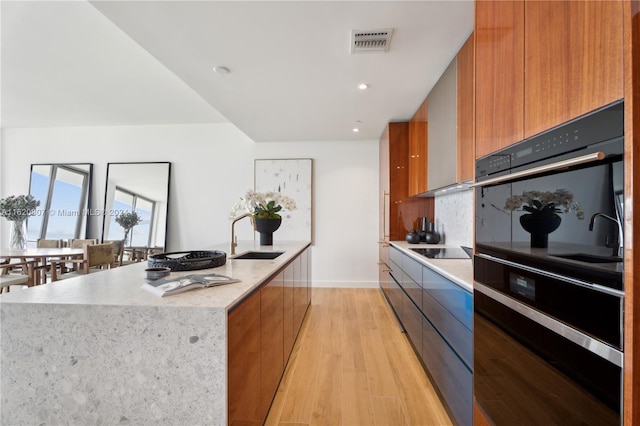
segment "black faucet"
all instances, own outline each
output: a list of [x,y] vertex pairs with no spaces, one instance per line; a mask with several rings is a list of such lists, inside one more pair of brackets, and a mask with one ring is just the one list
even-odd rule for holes
[[596,213],[591,217],[589,225],[589,230],[592,231],[595,223],[596,218],[600,216],[601,217],[608,219],[616,223],[618,227],[618,239],[617,244],[613,244],[613,256],[618,257],[622,257],[624,248],[623,237],[623,230],[620,221],[612,217],[602,213]]

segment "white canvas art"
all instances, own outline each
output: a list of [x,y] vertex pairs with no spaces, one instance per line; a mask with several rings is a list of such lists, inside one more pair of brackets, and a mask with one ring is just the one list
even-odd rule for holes
[[274,241],[312,241],[312,159],[255,159],[254,184],[255,190],[259,192],[276,191],[293,199],[296,203],[297,209],[293,211],[282,211],[281,215],[283,219],[281,227],[274,234]]

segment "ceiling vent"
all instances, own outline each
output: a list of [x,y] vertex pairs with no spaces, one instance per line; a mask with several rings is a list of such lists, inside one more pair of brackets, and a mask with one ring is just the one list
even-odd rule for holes
[[354,30],[351,31],[351,53],[372,52],[387,52],[393,31],[392,27],[387,29],[371,30],[366,31]]

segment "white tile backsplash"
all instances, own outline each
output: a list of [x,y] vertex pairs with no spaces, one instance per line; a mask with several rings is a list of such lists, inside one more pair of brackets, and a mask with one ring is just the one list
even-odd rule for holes
[[473,247],[473,190],[467,190],[459,192],[435,196],[435,218],[436,228],[441,235],[441,243],[449,245],[459,245]]

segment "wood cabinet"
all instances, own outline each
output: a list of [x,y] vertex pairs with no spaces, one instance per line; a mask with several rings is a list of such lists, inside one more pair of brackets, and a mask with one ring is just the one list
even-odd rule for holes
[[408,195],[413,196],[421,194],[428,191],[427,173],[428,153],[427,141],[428,127],[428,100],[425,99],[412,118],[409,123],[409,140]]
[[524,50],[525,54],[524,85],[524,139],[532,136],[622,98],[623,94],[622,1],[526,1],[524,11]]
[[384,244],[389,241],[404,240],[410,230],[418,227],[419,218],[425,216],[433,219],[434,204],[432,199],[424,198],[412,198],[409,194],[409,122],[395,122],[389,123],[383,134],[379,143],[380,155],[380,209],[379,213],[380,227],[379,244]]
[[280,382],[294,343],[310,301],[309,249],[307,248],[267,282],[230,311],[228,317],[228,417],[230,425],[262,425],[265,419]]
[[260,290],[260,346],[261,378],[260,385],[261,389],[260,412],[266,415],[276,391],[284,370],[284,329],[283,320],[284,316],[283,279],[285,273],[281,272]]
[[463,182],[474,178],[475,140],[475,119],[474,62],[474,33],[472,33],[458,53],[457,56],[457,149],[456,182]]
[[476,158],[482,157],[608,104],[623,97],[622,1],[497,1],[476,1],[476,113]]
[[229,371],[228,406],[229,425],[235,424],[258,425],[262,424],[261,407],[261,362],[260,292],[256,292],[246,299],[228,315],[228,365]]
[[415,196],[437,189],[472,179],[474,171],[474,36],[472,33],[463,46],[409,122],[409,196]]
[[476,73],[475,84],[476,108],[475,107],[476,158],[482,157],[524,139],[524,5],[523,1],[484,0],[475,2]]

